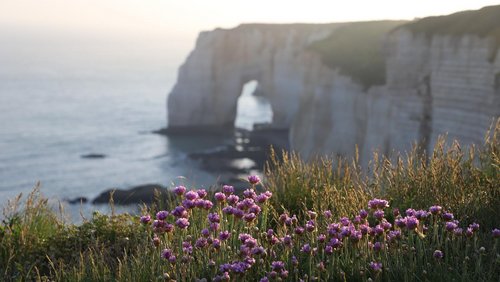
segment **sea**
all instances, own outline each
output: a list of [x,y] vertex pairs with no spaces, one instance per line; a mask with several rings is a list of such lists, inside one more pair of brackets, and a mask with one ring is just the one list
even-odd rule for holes
[[[22,30],[18,31],[0,29],[0,207],[6,208],[8,201],[21,193],[26,196],[38,185],[42,195],[50,199],[51,203],[63,203],[70,218],[74,220],[82,215],[88,216],[95,210],[109,212],[108,205],[98,206],[90,204],[68,205],[64,200],[84,197],[90,200],[109,188],[128,188],[142,184],[155,183],[171,187],[181,184],[193,187],[208,187],[216,183],[219,176],[203,169],[196,160],[189,158],[188,154],[216,148],[231,140],[216,136],[201,139],[190,137],[171,137],[151,133],[167,125],[166,101],[168,95],[175,83],[178,69],[194,45],[194,38],[187,37],[184,41],[171,41],[168,37],[136,38],[74,34],[70,33],[58,34]],[[239,101],[237,122],[239,127],[251,129],[254,120],[261,122],[269,108],[265,101],[251,96],[252,88],[257,86],[250,83]],[[105,158],[83,158],[89,154],[102,154]],[[131,207],[118,207],[119,210],[129,211]]]

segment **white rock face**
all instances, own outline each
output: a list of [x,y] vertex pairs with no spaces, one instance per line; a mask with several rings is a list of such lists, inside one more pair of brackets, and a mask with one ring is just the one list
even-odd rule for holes
[[178,80],[168,100],[168,122],[170,128],[196,126],[217,126],[232,125],[235,118],[237,100],[245,83],[252,80],[258,80],[261,92],[269,100],[273,110],[273,127],[278,128],[289,128],[298,108],[300,95],[304,92],[302,77],[309,71],[304,65],[302,53],[311,42],[326,37],[341,24],[309,25],[268,25],[250,24],[227,30],[218,29],[211,32],[204,32],[200,34],[196,46],[180,69]]
[[362,163],[366,163],[370,158],[373,150],[385,153],[408,150],[417,141],[426,151],[433,147],[439,135],[447,133],[450,139],[457,139],[463,144],[482,143],[484,135],[494,118],[500,116],[500,52],[494,45],[491,38],[481,38],[471,35],[458,37],[442,36],[426,37],[401,28],[389,35],[385,41],[386,59],[386,84],[365,89],[353,79],[323,64],[318,55],[308,51],[306,47],[315,40],[324,38],[336,30],[341,24],[307,26],[301,25],[243,25],[231,30],[217,30],[201,34],[195,48],[179,71],[178,81],[168,100],[169,127],[210,126],[233,125],[236,112],[236,103],[243,85],[250,80],[257,80],[264,96],[268,97],[273,109],[273,127],[278,128],[290,128],[291,147],[307,159],[317,155],[331,155],[354,156],[357,145]]

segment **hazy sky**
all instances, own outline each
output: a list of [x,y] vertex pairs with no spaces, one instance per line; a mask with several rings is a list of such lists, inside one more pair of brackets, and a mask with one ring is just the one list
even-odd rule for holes
[[498,1],[484,0],[355,0],[348,1],[322,0],[295,1],[291,0],[182,0],[0,0],[0,27],[6,28],[15,27],[35,27],[52,30],[64,30],[93,32],[97,30],[105,32],[153,34],[164,33],[192,36],[202,30],[212,29],[216,27],[233,27],[240,23],[253,22],[265,22],[269,23],[284,22],[335,22],[380,19],[410,19],[432,15],[446,14],[461,10],[474,9],[489,5],[499,4]]

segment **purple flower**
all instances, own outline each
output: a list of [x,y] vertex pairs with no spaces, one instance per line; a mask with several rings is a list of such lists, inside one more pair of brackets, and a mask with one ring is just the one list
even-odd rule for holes
[[265,277],[264,277],[260,279],[259,282],[269,282],[269,278]]
[[343,226],[348,226],[350,224],[350,220],[346,217],[342,217],[340,220],[340,221]]
[[382,244],[381,242],[375,242],[373,245],[373,250],[377,252],[381,250],[383,245]]
[[363,209],[364,210],[360,210],[359,215],[362,219],[363,219],[367,218],[368,214],[368,213],[367,211]]
[[384,217],[384,211],[382,210],[376,210],[374,213],[374,217],[378,219],[379,220],[383,219]]
[[194,191],[190,190],[192,191],[188,191],[185,195],[186,199],[193,200],[191,201],[198,199],[199,197],[198,193]]
[[145,215],[140,217],[140,222],[143,224],[147,224],[151,222],[151,216],[149,215]]
[[210,231],[207,229],[203,229],[201,232],[202,236],[207,237],[211,236],[210,235]]
[[233,208],[232,211],[234,216],[238,218],[242,218],[245,214],[243,210],[235,208]]
[[220,232],[219,236],[220,240],[224,241],[228,239],[230,236],[230,232],[226,230],[227,231]]
[[176,257],[177,256],[173,255],[168,258],[168,259],[170,263],[175,264],[176,262]]
[[384,229],[381,225],[377,225],[373,228],[371,229],[373,230],[375,234],[379,235],[383,234],[384,230]]
[[251,266],[245,262],[243,262],[239,261],[241,262],[236,262],[231,265],[231,271],[237,273],[243,273]]
[[326,235],[322,234],[320,234],[317,238],[318,242],[323,243],[326,241]]
[[415,217],[420,220],[425,219],[429,216],[428,212],[424,210],[419,210],[417,211],[416,212]]
[[203,199],[199,198],[198,198],[194,200],[194,203],[197,208],[204,208],[205,201]]
[[285,263],[281,261],[273,261],[271,264],[271,266],[272,270],[277,271],[283,270],[285,266]]
[[227,206],[223,208],[222,211],[224,213],[228,215],[232,215],[233,213],[233,207],[229,206]]
[[376,262],[371,262],[370,264],[370,268],[375,272],[380,272],[382,269],[382,263]]
[[173,254],[173,252],[169,249],[164,249],[162,252],[161,257],[168,260]]
[[329,210],[327,210],[323,212],[323,215],[327,218],[331,218],[332,216],[332,212]]
[[391,229],[392,225],[392,224],[385,220],[381,222],[381,224],[384,230],[388,230]]
[[222,188],[222,192],[228,196],[234,193],[234,187],[229,185],[224,185]]
[[314,219],[312,220],[316,219],[317,215],[317,213],[313,211],[309,210],[310,211],[307,211],[308,216],[312,219]]
[[442,207],[437,205],[433,206],[432,205],[429,209],[429,212],[434,215],[436,215],[440,213],[441,213],[442,209]]
[[394,208],[393,210],[393,214],[395,218],[396,217],[400,215],[400,210],[398,208]]
[[183,186],[179,186],[175,187],[173,191],[174,191],[175,194],[180,196],[184,194],[186,190],[187,189]]
[[463,231],[463,230],[462,228],[458,228],[458,227],[453,230],[454,235],[458,236],[462,235]]
[[415,217],[407,217],[406,220],[406,226],[409,230],[413,230],[417,228],[419,224],[419,220]]
[[246,222],[253,222],[251,221],[255,220],[256,216],[254,213],[248,213],[243,216],[245,217],[243,217]]
[[433,254],[433,257],[437,259],[442,259],[444,255],[442,251],[438,250],[435,250]]
[[495,238],[500,238],[500,229],[495,228],[495,229],[492,230],[492,236]]
[[197,204],[193,201],[188,199],[186,199],[182,201],[182,206],[186,208],[187,209],[193,209],[196,205]]
[[256,198],[256,200],[255,198],[256,202],[261,204],[266,202],[268,200],[268,196],[264,194],[259,194]]
[[259,183],[260,183],[261,180],[260,179],[257,175],[250,175],[252,176],[248,176],[248,182],[253,185],[255,185]]
[[370,200],[368,204],[369,208],[374,209],[383,209],[387,207],[389,207],[389,202],[386,200],[380,199],[374,198],[376,199]]
[[306,244],[302,246],[301,251],[301,252],[305,253],[309,253],[311,252],[311,248],[309,244]]
[[470,228],[474,231],[478,231],[480,226],[479,225],[478,223],[473,223],[469,225],[469,229]]
[[224,202],[226,199],[226,195],[224,193],[218,192],[214,194],[216,195],[214,196],[215,198],[218,202]]
[[454,219],[454,215],[451,213],[444,213],[443,215],[442,213],[442,218],[446,221],[450,221]]
[[350,240],[353,242],[358,242],[360,239],[361,241],[362,235],[361,231],[353,230],[350,235]]
[[265,249],[263,247],[259,246],[260,247],[256,247],[252,249],[252,254],[255,255],[260,255],[264,253],[265,251]]
[[253,199],[257,196],[254,190],[252,189],[246,189],[243,193],[243,194],[245,198],[249,198]]
[[465,235],[468,237],[472,237],[474,233],[474,230],[472,228],[468,227],[466,230]]
[[200,198],[205,198],[207,195],[207,193],[205,189],[199,189],[198,191],[197,189],[197,193],[199,197]]
[[300,235],[304,233],[304,228],[300,226],[299,226],[295,228],[295,234]]
[[406,226],[406,218],[396,218],[394,223],[396,223],[394,224],[400,228],[402,228]]
[[215,222],[212,223],[211,222],[209,226],[210,230],[215,231],[219,230],[220,226],[220,224]]
[[407,217],[412,217],[416,215],[416,210],[415,210],[411,208],[410,208],[406,210],[405,213]]
[[186,253],[191,254],[193,250],[193,248],[190,242],[188,241],[184,241],[182,244],[182,249],[184,253]]
[[155,234],[152,240],[154,246],[158,247],[160,245],[161,241],[159,237]]
[[329,245],[333,247],[335,249],[336,249],[342,246],[342,242],[338,239],[336,238],[332,238],[329,243]]
[[286,236],[282,238],[283,243],[288,246],[291,246],[292,244],[292,239],[290,235],[286,235]]
[[325,253],[329,255],[333,254],[333,247],[331,245],[327,245],[325,248]]
[[190,224],[188,220],[189,219],[184,218],[180,218],[175,221],[177,222],[175,222],[178,227],[182,229],[186,229]]
[[209,200],[204,200],[203,203],[203,208],[206,210],[210,210],[213,206],[213,202],[212,202]]
[[174,215],[176,217],[187,217],[188,215],[187,211],[186,210],[183,206],[178,206],[172,211],[172,215]]
[[389,231],[389,232],[387,236],[388,241],[392,242],[393,241],[401,238],[401,234],[400,230],[396,230],[392,231]]
[[246,233],[241,233],[240,235],[239,233],[238,239],[243,243],[250,238],[252,238],[252,236]]
[[195,242],[195,247],[199,248],[203,248],[203,247],[207,246],[208,243],[206,238],[200,237],[202,238],[197,239],[196,244]]
[[156,218],[159,220],[165,220],[169,214],[167,211],[160,211],[156,214]]
[[308,232],[310,232],[314,231],[315,227],[315,222],[312,220],[310,220],[306,223],[305,228]]
[[458,226],[455,222],[451,221],[447,221],[449,222],[446,222],[445,227],[447,231],[451,232],[457,228]]
[[216,213],[209,213],[207,217],[210,222],[213,223],[215,222],[218,223],[220,222],[220,218],[218,214]]
[[248,210],[249,213],[253,213],[258,214],[261,212],[261,208],[257,205],[256,206],[255,204],[251,206]]
[[221,243],[219,239],[213,239],[212,246],[214,249],[220,249]]

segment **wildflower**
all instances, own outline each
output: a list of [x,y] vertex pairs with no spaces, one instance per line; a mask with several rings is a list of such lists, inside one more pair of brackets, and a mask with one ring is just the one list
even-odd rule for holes
[[281,261],[273,261],[271,264],[271,266],[272,270],[277,271],[283,270],[285,266],[285,263]]
[[248,182],[253,185],[255,185],[259,183],[260,183],[261,180],[260,179],[257,175],[250,175],[252,176],[248,176]]
[[424,210],[418,210],[417,212],[416,210],[415,217],[420,220],[425,219],[429,216],[428,212]]
[[220,232],[219,237],[219,239],[223,241],[227,240],[230,236],[230,232],[226,230],[227,231]]
[[194,191],[190,191],[185,194],[186,199],[193,200],[191,201],[198,199],[199,197],[198,193]]
[[203,229],[201,232],[202,236],[205,237],[209,237],[210,235],[210,231],[207,229]]
[[388,230],[391,229],[392,225],[392,224],[385,220],[381,222],[381,224],[384,230]]
[[248,213],[243,216],[243,217],[246,222],[253,222],[251,221],[255,220],[256,216],[255,213]]
[[197,202],[187,199],[186,199],[182,201],[182,206],[186,208],[187,209],[193,209],[196,205],[197,207],[197,203],[201,203],[202,205],[202,201],[197,201]]
[[210,223],[211,221],[211,223],[215,222],[219,223],[220,222],[220,218],[218,214],[216,213],[209,213],[207,217]]
[[371,209],[383,209],[387,207],[389,207],[389,202],[386,200],[380,199],[376,199],[370,200],[368,204]]
[[492,236],[495,238],[500,238],[500,229],[495,228],[495,229],[492,230]]
[[183,186],[179,186],[175,187],[173,191],[174,191],[175,194],[179,196],[183,195],[186,191],[186,188]]
[[224,213],[228,215],[232,215],[233,213],[233,207],[229,206],[227,206],[223,208],[222,211]]
[[367,211],[363,209],[364,210],[360,210],[359,215],[362,219],[366,219],[368,215],[368,212]]
[[444,255],[442,251],[438,250],[435,250],[433,254],[433,257],[437,259],[442,259]]
[[226,195],[224,193],[218,192],[214,194],[215,199],[219,202],[224,202],[226,199]]
[[252,237],[249,238],[244,241],[244,245],[249,248],[253,248],[253,247],[257,246],[257,240]]
[[363,224],[359,226],[359,229],[363,235],[365,235],[370,231],[370,227],[368,225],[364,224]]
[[182,249],[184,253],[186,253],[191,254],[193,250],[193,248],[190,242],[188,241],[184,241],[182,244]]
[[215,231],[219,230],[220,226],[220,224],[216,222],[211,222],[209,226],[210,230]]
[[234,187],[229,185],[224,185],[222,188],[222,192],[227,196],[228,196],[234,193]]
[[332,216],[332,212],[329,210],[327,210],[323,212],[323,215],[327,218],[331,218]]
[[238,218],[242,218],[245,214],[243,210],[237,208],[233,208],[232,211],[234,216]]
[[392,212],[395,217],[399,216],[400,214],[400,210],[398,208],[394,208]]
[[327,245],[325,248],[325,253],[329,255],[333,253],[333,247],[331,245]]
[[446,222],[445,227],[446,230],[450,232],[451,232],[458,227],[456,223],[452,221],[448,221],[450,222]]
[[472,237],[474,233],[474,230],[472,228],[468,227],[465,232],[466,236],[468,237]]
[[156,214],[156,218],[159,220],[165,220],[169,214],[167,211],[160,211]]
[[151,220],[151,216],[149,215],[145,215],[140,217],[140,222],[143,224],[148,224]]
[[313,220],[310,220],[306,223],[305,228],[308,232],[310,232],[314,231],[315,227],[315,224]]
[[304,228],[300,226],[299,226],[295,228],[295,234],[300,235],[304,233]]
[[309,244],[306,244],[302,246],[301,251],[301,252],[309,254],[310,252],[311,254],[311,248]]
[[353,230],[350,235],[350,240],[353,242],[357,242],[362,238],[362,234],[361,231]]
[[249,213],[253,213],[258,214],[261,212],[261,208],[257,205],[256,206],[255,204],[251,206],[248,210]]
[[291,246],[292,244],[292,239],[290,235],[286,235],[286,236],[282,238],[283,243],[287,246]]
[[382,210],[376,210],[374,213],[374,217],[378,219],[378,220],[382,220],[384,217],[384,211]]
[[253,199],[257,196],[254,190],[252,189],[246,189],[243,193],[244,197],[247,198]]
[[312,218],[313,220],[316,219],[317,215],[317,213],[313,211],[309,210],[308,212],[307,210],[307,213],[311,220]]
[[322,234],[320,234],[317,238],[318,242],[323,243],[326,241],[326,235]]
[[273,193],[270,191],[268,190],[263,193],[263,194],[267,196],[268,199],[272,197]]
[[209,200],[204,200],[203,203],[203,208],[206,210],[210,210],[213,206],[213,202],[212,202]]
[[168,249],[164,249],[162,252],[161,257],[168,260],[173,254],[172,250]]
[[[373,228],[372,229],[376,235],[380,235],[383,234],[384,230],[384,229],[380,224],[378,225],[377,225]],[[417,223],[418,225],[418,222]]]
[[414,217],[416,214],[416,210],[415,210],[411,208],[410,208],[406,210],[405,213],[407,217]]
[[183,206],[178,206],[170,213],[176,217],[187,217],[188,215],[187,211],[186,210]]
[[180,218],[175,221],[177,222],[175,222],[178,227],[182,229],[186,229],[190,224],[188,220],[189,219],[184,218]]
[[442,216],[442,218],[446,221],[450,221],[454,219],[454,215],[451,213],[444,213]]
[[373,271],[377,272],[380,272],[382,269],[382,263],[376,262],[372,262],[370,263],[370,267]]
[[259,194],[256,198],[256,200],[255,198],[256,202],[261,204],[266,202],[268,200],[268,196],[264,194]]
[[441,213],[442,209],[442,208],[443,207],[439,206],[435,205],[437,206],[432,206],[429,208],[429,212],[434,215],[436,215],[440,213]]
[[234,263],[231,266],[231,271],[237,273],[243,273],[251,266],[245,262],[240,262],[242,261]]
[[353,222],[355,224],[360,224],[362,220],[360,216],[358,215],[354,217]]
[[416,229],[419,224],[419,220],[415,217],[411,216],[406,218],[406,225],[407,229],[412,230]]
[[260,247],[256,247],[252,249],[252,254],[255,255],[260,255],[264,253],[265,253],[265,249],[263,247],[259,246]]
[[462,235],[463,231],[463,230],[462,228],[458,228],[458,227],[453,230],[454,235],[458,236]]
[[155,234],[152,240],[154,246],[158,247],[159,246],[161,242],[159,237]]
[[207,193],[205,189],[200,189],[196,191],[200,199],[201,198],[205,198],[207,195]]
[[382,244],[381,242],[375,242],[373,245],[373,250],[377,252],[381,250],[383,245]]
[[280,276],[282,279],[286,279],[288,276],[289,272],[287,270],[283,270],[280,272]]
[[340,221],[343,226],[348,226],[350,224],[350,220],[346,217],[342,217],[340,220]]
[[332,238],[329,243],[329,245],[335,249],[336,249],[342,246],[342,242],[338,239],[336,238]]
[[201,237],[200,239],[199,237],[195,243],[195,247],[197,248],[201,248],[205,247],[208,243],[206,238]]
[[473,223],[469,225],[469,229],[470,228],[474,231],[478,231],[480,226],[479,225],[478,223]]
[[266,277],[261,278],[259,281],[262,282],[269,282],[269,279]]
[[396,218],[394,223],[396,223],[394,224],[400,228],[402,228],[406,226],[406,218]]
[[252,238],[252,236],[246,233],[241,233],[240,235],[239,233],[238,239],[243,243],[245,243],[246,240],[250,238]]

